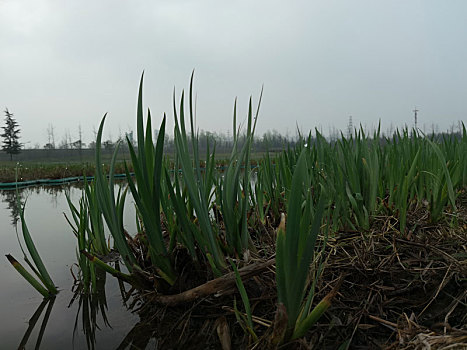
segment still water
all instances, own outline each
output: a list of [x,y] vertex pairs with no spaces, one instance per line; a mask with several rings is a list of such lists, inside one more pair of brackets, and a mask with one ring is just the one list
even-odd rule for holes
[[[105,290],[107,309],[104,308],[107,323],[103,319],[101,310],[97,311],[95,334],[95,344],[89,343],[89,328],[83,321],[83,307],[79,307],[79,299],[75,300],[72,304],[74,279],[70,269],[77,273],[76,260],[76,251],[77,241],[64,217],[64,213],[70,214],[65,194],[68,190],[76,206],[82,192],[77,185],[64,187],[35,187],[21,190],[20,196],[26,201],[25,218],[30,232],[38,250],[54,282],[60,291],[54,302],[47,305],[41,304],[43,300],[42,296],[26,282],[8,262],[5,255],[11,254],[24,265],[23,255],[18,244],[14,222],[16,214],[15,209],[15,191],[0,191],[0,249],[1,253],[0,276],[0,349],[17,349],[26,342],[25,349],[34,349],[40,342],[40,349],[87,349],[94,346],[98,349],[126,349],[124,338],[138,322],[140,318],[126,308],[116,279],[107,275]],[[131,196],[128,195],[125,207],[125,227],[130,234],[135,232],[135,214]],[[35,318],[38,318],[33,328]],[[50,312],[47,320],[46,313]]]

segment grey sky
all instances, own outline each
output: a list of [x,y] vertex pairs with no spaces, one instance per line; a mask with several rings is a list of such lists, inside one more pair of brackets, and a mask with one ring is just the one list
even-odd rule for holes
[[467,120],[467,1],[379,1],[375,0],[277,1],[142,1],[0,0],[0,116],[3,124],[3,108],[8,107],[22,127],[22,142],[38,143],[42,146],[47,140],[47,124],[54,124],[56,142],[60,141],[67,129],[75,140],[81,123],[85,142],[89,142],[104,112],[109,112],[104,136],[116,139],[119,134],[134,128],[137,90],[141,71],[145,70],[144,103],[150,108],[156,124],[160,123],[162,113],[167,111],[169,131],[172,135],[172,93],[175,85],[178,97],[182,88],[187,89],[191,70],[195,68],[195,88],[197,95],[198,128],[207,130],[227,132],[231,127],[233,100],[238,97],[240,119],[245,117],[249,95],[257,102],[261,86],[264,82],[264,96],[258,123],[258,134],[274,129],[293,135],[296,123],[305,131],[320,125],[326,134],[331,126],[345,130],[350,114],[356,124],[372,127],[381,119],[383,127],[412,125],[414,106],[419,108],[419,126],[430,130],[433,122],[443,131],[460,120]]

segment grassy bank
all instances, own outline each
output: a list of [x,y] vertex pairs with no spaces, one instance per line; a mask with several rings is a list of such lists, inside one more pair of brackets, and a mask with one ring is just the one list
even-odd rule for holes
[[[35,161],[17,162],[0,162],[0,183],[10,183],[15,182],[16,172],[18,169],[18,178],[19,182],[42,179],[62,179],[71,177],[86,176],[95,176],[95,161],[80,162],[79,160],[66,162],[60,161],[52,162],[45,160],[39,162]],[[132,163],[128,159],[124,160],[117,159],[115,166],[115,174],[125,174],[125,160],[130,171],[133,171]],[[228,162],[228,155],[224,154],[216,154],[216,166],[219,171],[225,169]],[[252,156],[251,166],[256,166],[258,161],[263,155],[263,153],[254,153]],[[104,166],[104,170],[108,173],[111,160],[111,155],[103,158]],[[174,164],[171,160],[170,170],[174,171]],[[167,159],[174,159],[173,155],[167,155]],[[200,165],[204,168],[204,163]]]
[[[16,172],[18,173],[18,181],[20,182],[41,179],[60,179],[79,176],[95,176],[95,163],[37,163],[33,163],[24,163],[14,164],[8,163],[0,164],[0,183],[6,183],[15,182]],[[116,169],[117,173],[124,173],[124,162],[116,163]],[[106,169],[108,170],[109,166],[107,163]]]

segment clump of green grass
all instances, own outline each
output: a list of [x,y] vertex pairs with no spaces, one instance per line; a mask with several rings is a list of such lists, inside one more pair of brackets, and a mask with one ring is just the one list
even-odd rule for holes
[[[287,325],[279,342],[283,342],[300,337],[317,321],[328,305],[319,304],[315,310],[311,311],[311,297],[305,300],[310,265],[314,255],[315,247],[323,216],[325,201],[325,194],[322,194],[317,206],[314,209],[306,160],[307,149],[303,149],[298,159],[293,173],[291,187],[288,198],[287,217],[287,225],[284,218],[277,232],[276,253],[276,276],[278,296],[278,303],[285,305],[285,316],[287,320]],[[312,295],[312,288],[308,293]]]
[[[192,74],[189,91],[188,116],[185,112],[185,95],[182,91],[179,106],[173,98],[175,147],[176,152],[171,163],[164,157],[165,115],[161,123],[157,140],[152,139],[152,118],[148,110],[146,126],[143,122],[142,77],[139,89],[137,113],[137,148],[128,141],[131,158],[126,170],[128,186],[135,201],[138,231],[136,236],[130,236],[123,229],[123,204],[127,189],[120,189],[116,196],[113,176],[116,166],[114,154],[107,176],[102,164],[100,148],[105,116],[100,126],[96,146],[96,182],[85,190],[80,206],[72,209],[75,230],[81,255],[98,267],[139,288],[157,288],[158,293],[184,289],[183,281],[187,270],[195,271],[202,281],[225,275],[229,270],[229,257],[247,265],[253,254],[255,259],[265,258],[264,252],[276,251],[276,283],[278,302],[277,326],[270,342],[278,344],[303,337],[330,306],[341,282],[314,307],[314,289],[321,270],[315,270],[310,280],[310,266],[315,263],[317,238],[320,232],[331,235],[338,231],[359,230],[367,237],[377,215],[393,216],[401,236],[413,229],[407,214],[413,206],[427,206],[432,223],[447,219],[446,211],[452,218],[456,216],[456,196],[465,188],[467,175],[466,155],[467,139],[465,128],[462,139],[446,139],[440,142],[407,131],[397,132],[392,139],[381,137],[379,128],[371,137],[361,128],[348,138],[343,136],[335,142],[329,142],[318,132],[300,140],[295,147],[290,147],[274,157],[266,153],[255,170],[250,170],[251,150],[258,112],[254,115],[250,98],[245,134],[241,135],[237,126],[236,102],[233,115],[234,147],[223,173],[215,172],[215,145],[208,144],[206,155],[200,155],[199,138],[194,123]],[[99,234],[93,237],[94,231],[102,233],[104,221],[112,236],[116,248],[130,273],[124,274],[104,263],[95,253],[106,243]],[[252,323],[253,311],[244,282],[239,277],[236,265],[232,265],[246,314],[241,314],[235,304],[236,314],[246,333],[256,340],[257,332]],[[271,235],[280,220],[280,224],[273,247],[264,247],[265,236]],[[257,174],[256,183],[251,183],[253,171]],[[134,168],[135,176],[130,176],[129,166]]]
[[159,130],[159,136],[156,144],[154,145],[152,137],[151,113],[148,111],[146,130],[144,130],[143,119],[142,92],[143,76],[140,83],[140,88],[138,97],[137,120],[137,149],[135,150],[129,139],[127,140],[130,151],[131,158],[135,173],[135,180],[131,177],[128,169],[126,169],[127,180],[136,205],[139,216],[144,227],[144,233],[151,262],[153,266],[164,280],[172,286],[175,282],[176,274],[171,261],[170,253],[167,249],[162,232],[160,210],[161,206],[160,202],[163,161],[163,148],[165,132],[165,116]]

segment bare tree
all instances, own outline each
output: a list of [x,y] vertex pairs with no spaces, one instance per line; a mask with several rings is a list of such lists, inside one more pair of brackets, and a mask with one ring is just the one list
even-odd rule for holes
[[49,123],[47,129],[47,136],[48,142],[44,147],[44,148],[49,149],[55,149],[56,146],[55,143],[54,131],[55,129],[51,123]]
[[65,133],[61,141],[60,140],[59,148],[63,149],[67,149],[71,147],[72,142],[70,133],[68,129],[67,130],[66,128]]

